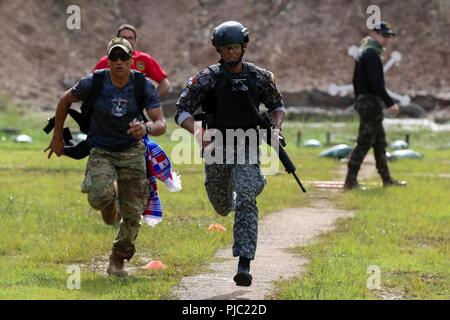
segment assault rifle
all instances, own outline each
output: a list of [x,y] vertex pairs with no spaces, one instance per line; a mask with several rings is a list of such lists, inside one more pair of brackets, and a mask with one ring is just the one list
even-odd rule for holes
[[[233,79],[232,82],[233,89],[239,91],[244,92],[249,107],[255,116],[258,124],[261,129],[266,129],[267,135],[266,142],[271,146],[271,131],[274,126],[271,119],[270,115],[266,112],[260,113],[256,107],[249,94],[248,89],[244,82],[239,79]],[[306,190],[303,185],[296,173],[296,168],[284,148],[286,144],[284,139],[280,137],[278,148],[278,154],[279,158],[285,169],[288,174],[292,174],[303,192],[306,193]]]

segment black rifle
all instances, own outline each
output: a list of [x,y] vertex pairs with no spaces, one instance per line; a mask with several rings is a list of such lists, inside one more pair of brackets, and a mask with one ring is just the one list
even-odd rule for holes
[[[271,131],[274,126],[271,119],[270,115],[266,112],[260,113],[253,102],[250,96],[248,91],[248,87],[241,81],[234,79],[232,82],[233,89],[239,91],[244,92],[248,105],[254,114],[258,124],[261,129],[267,129],[267,135],[266,142],[271,146]],[[286,145],[284,139],[280,138],[279,142],[278,151],[277,149],[279,158],[285,169],[288,174],[292,174],[303,192],[306,193],[306,190],[298,176],[296,174],[296,168],[284,148]]]
[[48,134],[54,129],[55,123],[55,117],[51,117],[53,118],[48,118],[48,123],[43,129],[43,131],[47,134]]

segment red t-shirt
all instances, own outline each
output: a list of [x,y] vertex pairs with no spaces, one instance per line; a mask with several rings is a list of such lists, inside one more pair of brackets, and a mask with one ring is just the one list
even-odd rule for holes
[[[134,49],[133,54],[134,61],[131,67],[133,69],[141,72],[145,74],[149,78],[159,83],[167,77],[166,73],[155,59],[148,54]],[[106,55],[98,61],[93,70],[105,69],[109,69],[108,59]]]

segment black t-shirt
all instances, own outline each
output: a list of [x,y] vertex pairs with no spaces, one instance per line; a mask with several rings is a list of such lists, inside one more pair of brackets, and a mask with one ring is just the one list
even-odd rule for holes
[[353,82],[355,97],[364,94],[370,94],[378,96],[384,101],[387,107],[391,107],[394,103],[385,88],[385,84],[383,66],[381,59],[374,49],[367,49],[358,60],[356,60],[353,78]]

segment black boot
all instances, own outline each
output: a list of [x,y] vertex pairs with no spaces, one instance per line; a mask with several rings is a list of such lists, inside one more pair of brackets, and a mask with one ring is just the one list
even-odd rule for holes
[[347,191],[356,189],[360,189],[360,186],[357,180],[357,174],[356,174],[349,169],[344,185],[344,191]]
[[386,180],[383,180],[383,187],[398,186],[406,186],[407,184],[407,182],[405,181],[399,181],[392,178],[390,178]]
[[239,261],[238,266],[237,274],[235,275],[234,280],[237,286],[251,286],[252,282],[252,277],[250,273],[250,259],[244,257],[240,257]]
[[383,182],[383,187],[398,186],[406,186],[406,181],[399,181],[395,179],[392,178],[388,167],[387,166],[382,170],[378,169],[379,172]]
[[357,189],[361,189],[361,187],[357,181],[349,181],[345,180],[347,181],[344,184],[344,191],[348,191]]

